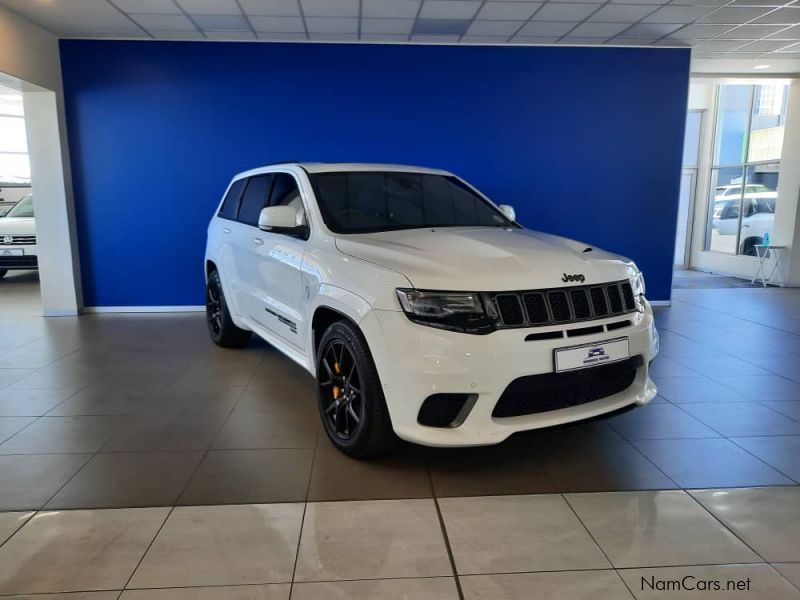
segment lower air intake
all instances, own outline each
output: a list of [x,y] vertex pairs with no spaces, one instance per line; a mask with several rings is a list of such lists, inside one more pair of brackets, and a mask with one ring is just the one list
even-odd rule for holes
[[643,365],[642,356],[635,356],[621,362],[562,373],[551,373],[521,377],[513,381],[506,389],[495,406],[491,416],[498,418],[505,418],[547,412],[577,406],[598,400],[622,392],[631,386],[635,379],[637,369]]
[[418,414],[418,423],[426,426],[444,428],[453,426],[456,420],[469,397],[469,394],[447,393],[440,393],[429,396],[423,403]]

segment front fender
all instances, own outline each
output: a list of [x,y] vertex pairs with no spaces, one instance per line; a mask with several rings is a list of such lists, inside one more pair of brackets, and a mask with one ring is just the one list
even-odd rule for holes
[[309,306],[307,334],[306,346],[309,350],[308,355],[308,363],[312,368],[315,363],[315,351],[314,328],[310,325],[313,321],[313,316],[319,308],[325,308],[333,310],[343,315],[358,325],[370,311],[371,307],[365,299],[345,289],[328,284],[320,284],[317,295]]

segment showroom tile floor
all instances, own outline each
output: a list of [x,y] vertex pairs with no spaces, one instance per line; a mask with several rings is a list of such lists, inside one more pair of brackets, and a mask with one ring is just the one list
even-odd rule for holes
[[202,314],[88,316],[56,319],[39,318],[35,281],[13,277],[0,283],[0,596],[40,594],[62,600],[151,599],[509,598],[592,598],[727,598],[731,592],[658,592],[646,585],[686,577],[752,583],[740,598],[800,599],[800,304],[800,289],[676,289],[673,307],[657,311],[663,351],[654,368],[661,396],[650,406],[595,422],[516,436],[496,448],[436,450],[405,446],[381,461],[354,462],[334,450],[320,430],[310,376],[260,342],[243,351],[219,350],[207,341]]
[[[70,592],[99,592],[85,595],[64,595],[63,599],[116,597],[145,599],[206,598],[269,599],[308,598],[402,599],[493,598],[535,598],[621,599],[663,597],[729,598],[727,585],[749,586],[735,597],[777,600],[800,598],[800,487],[753,488],[520,495],[297,503],[276,503],[0,513],[0,595],[41,595],[42,600]],[[678,594],[673,591],[654,594],[648,582],[681,579],[688,576],[721,581],[721,593]]]

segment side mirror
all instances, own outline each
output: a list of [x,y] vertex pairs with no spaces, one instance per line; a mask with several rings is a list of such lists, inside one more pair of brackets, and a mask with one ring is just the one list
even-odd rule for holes
[[498,206],[501,213],[508,219],[513,222],[516,221],[515,209],[511,206],[506,204],[502,204]]
[[303,227],[303,216],[302,212],[291,206],[274,206],[263,208],[260,213],[258,223],[258,227],[263,230],[281,230],[285,231],[298,229]]

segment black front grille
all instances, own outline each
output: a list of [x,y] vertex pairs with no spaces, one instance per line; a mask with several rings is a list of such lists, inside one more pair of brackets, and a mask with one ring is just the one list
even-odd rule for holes
[[504,324],[511,326],[516,326],[521,325],[525,322],[525,318],[518,294],[498,294],[495,298],[498,308],[503,319]]
[[565,322],[571,320],[571,313],[566,292],[562,290],[557,290],[555,291],[548,292],[547,296],[551,309],[554,322]]
[[36,269],[38,266],[37,256],[33,256],[29,255],[25,256],[2,256],[0,253],[0,269]]
[[625,306],[635,306],[635,301],[633,292],[631,284],[628,282],[623,282],[621,286],[622,293]]
[[617,314],[623,312],[623,307],[621,293],[619,288],[615,286],[608,286],[606,290],[609,300],[610,307],[612,313]]
[[505,390],[496,404],[492,413],[492,417],[505,418],[540,413],[582,405],[622,392],[631,386],[635,379],[637,369],[643,365],[642,356],[635,356],[621,362],[561,373],[551,373],[521,377],[513,381]]
[[31,234],[14,234],[8,235],[0,234],[0,248],[3,245],[36,245],[36,236]]
[[604,289],[599,287],[594,287],[590,289],[594,314],[599,317],[607,315],[609,311],[608,304]]
[[581,320],[591,318],[591,310],[587,296],[587,292],[586,289],[574,289],[570,291],[570,296],[575,314],[575,318]]
[[530,323],[535,324],[542,324],[550,321],[547,305],[543,294],[538,292],[525,294],[523,297],[526,310]]
[[524,327],[563,324],[626,314],[636,310],[636,303],[630,282],[626,280],[591,286],[577,286],[544,290],[537,290],[517,292],[505,292],[488,294],[489,301],[494,303],[501,322],[500,327]]

